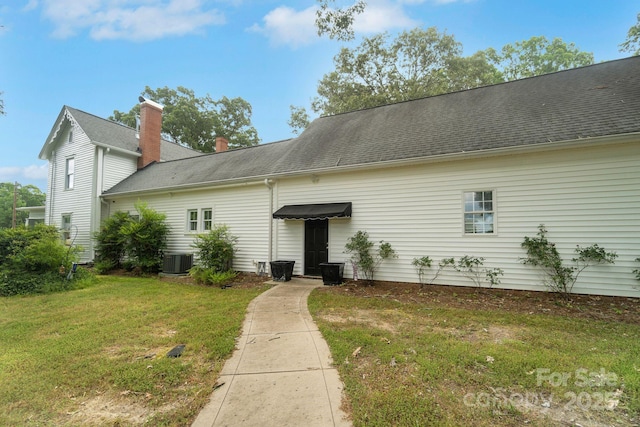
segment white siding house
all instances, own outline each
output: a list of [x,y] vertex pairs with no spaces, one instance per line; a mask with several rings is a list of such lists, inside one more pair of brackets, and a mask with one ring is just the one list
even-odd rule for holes
[[[238,239],[238,252],[233,269],[254,272],[258,261],[295,260],[294,275],[317,275],[318,262],[347,262],[345,277],[353,274],[343,249],[348,238],[360,230],[367,231],[373,242],[389,241],[399,258],[383,262],[375,275],[378,280],[418,282],[412,259],[428,255],[436,263],[443,258],[469,256],[483,257],[485,267],[504,269],[501,288],[545,290],[539,270],[521,263],[525,253],[520,246],[525,236],[534,237],[542,223],[567,264],[573,259],[575,246],[599,245],[618,254],[617,262],[584,270],[573,292],[638,297],[640,292],[633,270],[640,267],[635,259],[640,257],[640,56],[497,85],[317,119],[296,139],[190,158],[154,163],[117,182],[104,180],[99,202],[108,209],[101,212],[131,211],[138,200],[166,214],[171,230],[169,253],[191,253],[194,234],[205,230],[205,218],[216,224],[226,224]],[[472,285],[471,281],[451,272],[439,276],[437,284]],[[68,210],[63,203],[52,217]],[[58,158],[56,167],[65,168]]]
[[[40,153],[40,158],[49,162],[47,197],[45,208],[45,223],[59,227],[67,243],[82,247],[81,260],[86,262],[94,259],[94,243],[92,236],[97,231],[108,210],[102,209],[106,202],[100,198],[102,193],[135,172],[140,154],[138,132],[134,129],[94,116],[64,105]],[[164,149],[163,159],[169,160],[197,155],[200,154],[167,141],[159,141]]]

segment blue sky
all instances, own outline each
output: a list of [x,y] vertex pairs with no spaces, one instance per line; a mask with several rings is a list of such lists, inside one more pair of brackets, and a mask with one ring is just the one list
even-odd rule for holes
[[[333,69],[333,60],[343,43],[317,37],[313,26],[316,0],[10,0],[0,5],[0,84],[6,115],[0,117],[0,182],[17,182],[46,188],[46,164],[37,157],[63,104],[106,118],[115,110],[129,111],[146,85],[152,88],[185,86],[195,91],[197,96],[242,97],[253,106],[252,121],[264,143],[293,137],[288,124],[290,105],[309,107],[320,79]],[[617,46],[626,39],[627,30],[635,23],[640,4],[635,0],[370,0],[366,12],[355,23],[357,40],[384,31],[394,33],[419,26],[437,28],[453,35],[463,46],[465,56],[489,47],[499,49],[505,44],[525,40],[534,36],[559,37],[594,55],[597,62],[626,57]]]

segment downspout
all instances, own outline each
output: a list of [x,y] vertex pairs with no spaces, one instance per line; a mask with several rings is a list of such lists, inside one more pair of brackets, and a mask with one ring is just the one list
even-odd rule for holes
[[56,170],[57,170],[56,166],[57,156],[55,151],[52,151],[52,158],[50,161],[50,180],[49,184],[50,184],[49,192],[48,197],[49,195],[49,216],[47,225],[51,225],[53,224],[52,220],[53,216],[53,202],[55,191],[55,182]]
[[266,185],[269,190],[269,199],[268,222],[268,243],[269,241],[268,248],[268,258],[267,262],[269,266],[272,260],[273,242],[273,220],[272,216],[273,210],[273,181],[268,178],[264,180],[264,184]]

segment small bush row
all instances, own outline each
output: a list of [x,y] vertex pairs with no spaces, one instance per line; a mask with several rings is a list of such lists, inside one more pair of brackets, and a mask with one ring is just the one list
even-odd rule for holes
[[[563,261],[555,245],[547,239],[547,230],[541,223],[536,237],[525,236],[521,246],[526,252],[527,256],[521,259],[522,263],[540,268],[545,276],[543,282],[549,291],[568,296],[571,292],[581,273],[590,266],[598,264],[613,264],[618,255],[614,252],[609,252],[596,244],[586,247],[577,246],[575,250],[576,255],[572,260],[572,264],[568,265]],[[433,264],[432,259],[428,256],[413,259],[412,264],[416,270],[422,288],[426,284],[433,284],[444,269],[450,268],[468,278],[478,287],[482,286],[486,283],[490,287],[499,285],[501,276],[505,273],[499,268],[490,269],[483,266],[485,258],[465,255],[456,261],[453,257],[440,260],[435,271],[429,274],[429,270]],[[374,250],[374,243],[370,241],[367,232],[359,231],[349,238],[345,246],[345,253],[351,254],[351,261],[354,266],[354,279],[358,271],[362,272],[366,280],[372,281],[375,272],[380,263],[384,260],[398,257],[390,244],[380,241],[377,251]],[[640,282],[640,268],[632,271]],[[640,257],[635,260],[640,263]]]

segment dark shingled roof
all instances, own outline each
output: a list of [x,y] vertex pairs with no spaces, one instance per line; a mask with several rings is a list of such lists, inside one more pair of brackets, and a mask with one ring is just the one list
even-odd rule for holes
[[[60,114],[60,118],[63,116],[66,109],[86,134],[92,142],[128,151],[135,153],[139,145],[139,140],[136,136],[136,130],[125,125],[101,118],[83,111],[68,106],[64,106]],[[166,140],[161,140],[161,160],[165,161],[174,160],[197,156],[203,154],[197,151]],[[55,126],[45,143],[45,147],[50,142],[56,131]]]
[[488,150],[532,146],[540,144],[584,139],[586,145],[591,138],[640,132],[640,57],[628,58],[506,83],[316,119],[300,136],[295,139],[200,157],[150,165],[108,190],[106,194],[124,193],[229,182],[250,178],[275,177],[281,174],[355,166],[395,160],[426,158],[464,153],[479,153]]

